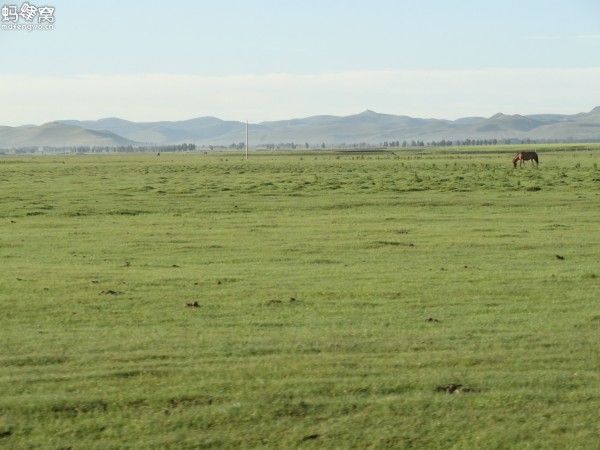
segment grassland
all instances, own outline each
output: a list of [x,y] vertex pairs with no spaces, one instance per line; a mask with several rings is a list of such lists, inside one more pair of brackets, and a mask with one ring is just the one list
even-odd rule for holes
[[[469,154],[427,151],[422,153],[261,155],[244,162],[240,155],[141,155],[0,158],[0,448],[73,448],[77,449],[253,447],[272,448],[598,448],[600,399],[600,149],[592,145],[566,149],[542,147],[539,168],[512,169],[508,149],[491,148]],[[453,395],[436,388],[450,383],[464,385]]]

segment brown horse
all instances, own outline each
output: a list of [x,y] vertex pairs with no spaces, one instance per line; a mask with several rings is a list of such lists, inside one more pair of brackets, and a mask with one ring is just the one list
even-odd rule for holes
[[515,168],[517,167],[517,162],[520,162],[520,166],[522,166],[524,162],[524,161],[531,160],[533,165],[534,160],[537,167],[539,164],[538,156],[536,152],[520,152],[515,155],[515,156],[512,161]]

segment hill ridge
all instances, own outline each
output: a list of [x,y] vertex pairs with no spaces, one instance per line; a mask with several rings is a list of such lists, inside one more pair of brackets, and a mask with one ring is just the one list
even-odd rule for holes
[[[385,141],[427,141],[479,139],[497,139],[600,140],[600,105],[587,112],[569,115],[563,114],[532,114],[528,115],[497,113],[488,118],[476,116],[466,117],[451,120],[379,113],[370,109],[348,116],[318,115],[291,119],[259,122],[250,124],[250,145],[259,145],[294,142],[298,144],[308,143],[313,145],[325,142],[330,145],[349,143],[378,144]],[[57,120],[38,126],[0,127],[0,149],[22,146],[115,146],[148,144],[167,145],[186,143],[205,145],[227,145],[245,140],[245,122],[226,120],[211,116],[204,116],[176,121],[135,122],[117,117],[107,117],[96,120]]]

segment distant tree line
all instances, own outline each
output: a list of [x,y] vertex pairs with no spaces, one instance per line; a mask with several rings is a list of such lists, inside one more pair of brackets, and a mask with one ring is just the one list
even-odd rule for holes
[[195,151],[197,148],[196,144],[188,143],[182,143],[184,144],[170,145],[138,146],[129,145],[127,146],[68,146],[60,147],[38,146],[21,147],[14,149],[0,149],[0,154],[19,154],[42,153],[66,153],[77,154],[100,153],[112,153],[116,152],[120,153],[139,152],[186,152]]
[[126,146],[108,147],[89,147],[83,146],[79,147],[75,147],[75,153],[92,153],[121,152],[155,152],[159,153],[166,152],[164,153],[173,152],[186,152],[195,151],[197,147],[196,144],[188,143],[181,143],[183,144],[169,145],[139,146],[134,146],[130,145]]
[[269,150],[286,149],[293,149],[291,150],[299,149],[322,148],[326,148],[325,142],[320,144],[312,145],[307,142],[303,144],[299,144],[294,142],[284,142],[280,143],[272,144],[274,143],[264,144],[259,147]]
[[398,140],[394,141],[385,141],[380,143],[380,147],[389,148],[431,147],[460,146],[486,146],[499,145],[520,144],[524,145],[529,144],[552,143],[582,143],[595,142],[598,140],[580,139],[536,139],[524,138],[482,139],[472,139],[468,138],[463,140],[448,140],[444,139],[437,141],[434,140],[430,141],[414,140],[409,141],[405,140],[400,143]]
[[438,141],[431,141],[413,140],[409,142],[405,140],[401,143],[398,141],[390,141],[392,142],[384,141],[382,144],[383,147],[400,147],[404,148],[409,147],[435,147],[458,146],[485,145],[498,145],[498,139],[481,139],[477,140],[473,139],[459,140],[449,140],[443,139]]
[[[480,139],[468,139],[461,140],[435,140],[429,141],[417,140],[405,141],[394,140],[381,142],[377,144],[364,142],[352,143],[328,144],[324,142],[317,144],[286,142],[271,144],[254,145],[252,149],[280,150],[313,149],[368,149],[391,148],[414,148],[460,146],[483,146],[517,144],[568,143],[583,143],[600,142],[598,139],[532,139],[528,138]],[[36,146],[27,146],[15,148],[0,148],[0,155],[17,154],[48,153],[65,153],[76,154],[99,153],[116,153],[153,152],[158,153],[179,152],[244,150],[245,142],[235,142],[228,145],[198,145],[191,143],[185,143],[173,145],[119,146],[66,146],[62,147]]]

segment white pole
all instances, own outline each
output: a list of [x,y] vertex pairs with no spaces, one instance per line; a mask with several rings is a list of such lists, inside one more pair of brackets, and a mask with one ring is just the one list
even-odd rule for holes
[[249,142],[248,139],[248,120],[246,123],[246,149],[245,158],[247,161],[248,157]]

